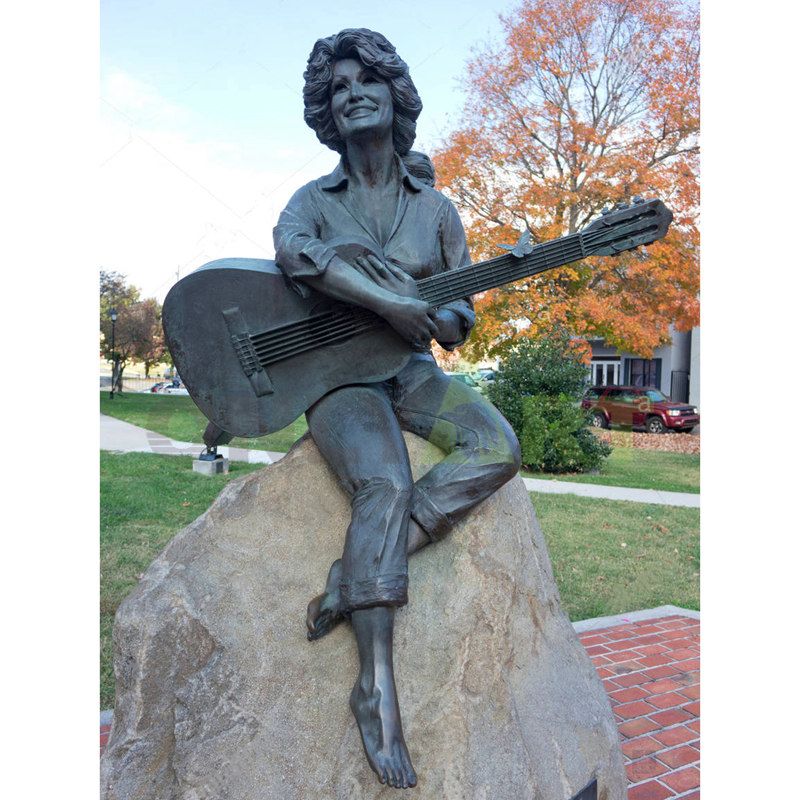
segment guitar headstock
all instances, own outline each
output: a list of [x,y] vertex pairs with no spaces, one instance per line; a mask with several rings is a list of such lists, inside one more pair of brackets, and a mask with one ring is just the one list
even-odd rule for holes
[[630,205],[619,203],[611,210],[604,210],[601,216],[586,227],[580,232],[586,255],[616,255],[627,250],[631,250],[642,245],[646,245],[665,237],[673,218],[672,212],[659,200],[645,200],[636,196]]

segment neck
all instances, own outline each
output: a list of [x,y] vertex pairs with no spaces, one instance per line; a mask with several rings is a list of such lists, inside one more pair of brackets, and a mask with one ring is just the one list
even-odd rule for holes
[[346,142],[346,156],[348,172],[352,180],[357,184],[364,184],[371,186],[390,183],[393,175],[395,155],[391,132],[379,138],[373,136],[368,139],[352,139]]

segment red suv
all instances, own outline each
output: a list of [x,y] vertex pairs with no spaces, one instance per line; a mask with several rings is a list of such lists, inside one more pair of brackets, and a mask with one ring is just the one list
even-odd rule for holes
[[599,428],[608,428],[612,423],[630,427],[643,427],[649,433],[658,434],[670,430],[679,431],[688,433],[701,421],[696,407],[686,404],[673,402],[657,389],[649,387],[619,386],[595,386],[589,388],[585,394],[581,404],[583,409],[592,411],[592,425]]

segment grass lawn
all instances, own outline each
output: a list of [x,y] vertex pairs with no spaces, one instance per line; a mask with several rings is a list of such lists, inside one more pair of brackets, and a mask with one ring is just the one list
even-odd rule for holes
[[571,496],[530,493],[547,542],[556,579],[565,609],[573,621],[670,604],[699,610],[700,517],[699,509],[654,505]]
[[[114,614],[119,604],[137,583],[138,578],[176,533],[208,508],[225,483],[262,466],[231,461],[229,476],[203,476],[191,471],[191,458],[138,453],[116,454],[100,452],[100,566],[101,690],[100,701],[102,709],[114,707],[113,652],[111,634]],[[190,398],[164,398],[166,400]]]
[[[202,435],[208,421],[188,396],[141,393],[125,393],[112,400],[105,392],[100,395],[100,412],[115,417],[130,423],[164,435],[176,441],[202,443]],[[283,452],[287,452],[295,441],[308,430],[304,415],[282,430],[266,436],[252,439],[236,438],[230,444],[235,447]]]
[[638,488],[655,489],[667,491],[700,493],[700,456],[696,455],[616,447],[605,461],[598,474],[578,474],[556,475],[522,470],[525,477]]

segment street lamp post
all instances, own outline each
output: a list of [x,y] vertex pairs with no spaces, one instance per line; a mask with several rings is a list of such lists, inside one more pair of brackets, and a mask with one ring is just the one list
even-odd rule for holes
[[117,364],[115,348],[115,325],[117,318],[117,312],[115,308],[109,310],[109,315],[112,324],[111,341],[111,349],[112,371],[111,384],[110,399],[114,400],[114,393],[117,370]]

